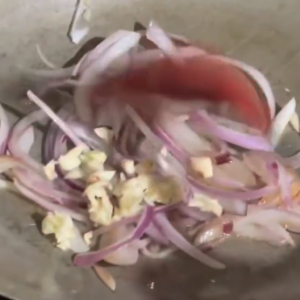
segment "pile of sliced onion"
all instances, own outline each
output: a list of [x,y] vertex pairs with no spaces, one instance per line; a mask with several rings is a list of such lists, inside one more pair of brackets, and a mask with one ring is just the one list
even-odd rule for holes
[[[112,264],[125,265],[136,263],[139,253],[144,253],[151,257],[163,257],[167,249],[180,249],[195,259],[213,268],[221,269],[225,266],[201,251],[215,245],[233,233],[277,245],[286,244],[293,245],[293,241],[286,229],[296,232],[300,232],[300,217],[298,203],[300,191],[299,180],[293,169],[300,166],[299,154],[288,158],[280,157],[274,150],[281,138],[288,123],[299,124],[295,111],[295,100],[291,100],[275,117],[275,101],[270,85],[265,77],[256,69],[244,63],[221,56],[212,55],[185,40],[184,45],[179,46],[181,38],[167,33],[152,21],[145,32],[118,31],[110,36],[94,49],[87,53],[77,65],[69,69],[36,71],[36,75],[50,78],[49,83],[44,90],[56,88],[71,82],[74,87],[73,93],[69,95],[74,101],[66,103],[56,114],[36,95],[29,90],[28,96],[39,108],[10,127],[5,111],[0,105],[0,147],[1,151],[0,170],[12,183],[4,186],[14,188],[48,212],[67,214],[74,220],[84,223],[93,241],[88,247],[91,251],[78,254],[73,262],[79,266],[94,266],[105,259]],[[56,161],[74,146],[106,152],[108,163],[120,173],[124,167],[122,161],[130,159],[136,163],[145,160],[152,160],[159,166],[158,176],[174,176],[187,191],[186,196],[180,203],[144,205],[143,210],[132,216],[125,217],[108,225],[95,228],[89,220],[89,204],[83,192],[85,186],[82,181],[69,177],[56,165],[51,169],[55,180],[49,180],[43,164],[30,157],[29,151],[33,143],[33,123],[43,120],[47,115],[51,121],[43,147],[43,156],[46,164]],[[119,91],[117,86],[101,94],[101,88],[108,79],[126,75],[126,70],[150,65],[166,57],[174,64],[181,64],[185,58],[200,56],[210,56],[248,75],[249,83],[259,90],[262,100],[268,107],[272,125],[271,132],[263,133],[243,124],[209,113],[201,100],[187,103],[172,101],[171,96],[146,93],[140,94],[125,90]],[[144,97],[150,103],[161,103],[157,117],[149,122],[143,111],[152,104],[136,105],[139,97]],[[98,128],[111,128],[112,138],[109,143]],[[150,40],[151,50],[140,44],[141,37]],[[102,243],[95,242],[103,235]]]

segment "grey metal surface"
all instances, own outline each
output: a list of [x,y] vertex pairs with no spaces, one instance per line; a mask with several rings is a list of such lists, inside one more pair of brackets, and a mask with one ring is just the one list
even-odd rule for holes
[[[20,198],[1,190],[0,205],[0,293],[22,300],[41,299],[117,299],[126,297],[132,299],[162,299],[247,300],[281,300],[298,299],[300,295],[299,275],[300,259],[297,250],[276,249],[260,244],[240,240],[228,242],[217,253],[229,265],[226,271],[213,271],[179,255],[169,260],[152,262],[142,261],[136,266],[122,269],[114,268],[112,271],[116,276],[118,286],[115,294],[108,291],[95,276],[92,271],[73,267],[69,256],[54,248],[41,236],[32,219],[32,214],[36,213],[36,208]],[[300,81],[299,70],[300,64],[299,13],[300,5],[299,0],[254,0],[250,1],[234,0],[126,0],[120,1],[102,0],[94,1],[94,21],[91,36],[104,36],[119,28],[131,29],[135,20],[147,23],[152,17],[170,31],[186,35],[191,38],[207,42],[221,47],[234,56],[257,66],[267,74],[273,83],[279,104],[284,103],[294,95],[299,103],[300,91]],[[49,58],[60,66],[79,50],[66,39],[66,33],[76,0],[13,0],[7,1],[1,0],[0,5],[0,100],[18,112],[22,113],[29,108],[24,97],[25,85],[20,82],[18,66],[29,67],[42,67],[33,45],[39,43]],[[288,140],[299,143],[299,136],[291,136]],[[39,151],[38,145],[33,153],[38,157]],[[285,92],[286,87],[292,92]]]

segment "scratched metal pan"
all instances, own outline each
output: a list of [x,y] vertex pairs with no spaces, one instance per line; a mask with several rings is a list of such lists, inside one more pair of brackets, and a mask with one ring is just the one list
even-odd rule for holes
[[[117,291],[113,294],[98,280],[91,270],[75,268],[72,264],[69,256],[51,246],[48,241],[41,236],[35,225],[35,220],[38,210],[23,199],[1,190],[0,205],[0,293],[14,299],[26,300],[39,299],[122,299],[127,298],[133,300],[145,299],[178,300],[186,299],[221,300],[292,300],[300,298],[300,286],[299,281],[300,259],[299,250],[286,248],[276,249],[263,244],[242,240],[229,240],[216,251],[215,255],[227,263],[227,269],[223,271],[211,270],[184,256],[179,254],[167,260],[153,261],[141,260],[138,265],[122,269],[116,268],[112,269],[117,281]],[[125,0],[121,1],[99,0],[94,2],[93,17],[94,21],[90,36],[104,36],[111,32],[120,28],[131,29],[135,20],[146,23],[153,17],[168,31],[180,34],[218,46],[231,55],[256,66],[264,72],[272,82],[279,104],[283,104],[293,96],[300,100],[300,42],[299,35],[300,19],[298,15],[300,4],[299,0],[253,0],[249,1],[233,0]],[[39,43],[49,58],[58,65],[62,65],[80,49],[68,42],[66,33],[76,0],[50,0],[46,1],[24,0],[3,1],[0,4],[0,98],[10,112],[12,119],[31,109],[23,95],[27,84],[19,80],[20,67],[42,67],[35,50],[35,44]],[[290,154],[300,148],[300,138],[295,134],[289,131],[286,136],[286,142],[281,151]],[[40,153],[40,145],[36,144],[33,153],[37,158]],[[54,105],[59,104],[60,100],[56,97],[49,100]],[[36,134],[40,139],[41,135],[37,129]]]

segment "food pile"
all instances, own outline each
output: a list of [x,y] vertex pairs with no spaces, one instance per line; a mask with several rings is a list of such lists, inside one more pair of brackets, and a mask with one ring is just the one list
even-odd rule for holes
[[[293,98],[275,116],[275,101],[270,85],[264,75],[254,68],[240,61],[204,50],[183,37],[167,33],[152,21],[146,30],[137,32],[121,30],[113,34],[84,56],[75,67],[35,72],[49,78],[45,90],[72,87],[69,97],[73,99],[55,113],[34,92],[28,91],[28,98],[39,107],[10,128],[5,111],[0,107],[0,120],[1,172],[7,176],[6,187],[17,190],[23,195],[45,209],[46,215],[42,223],[42,232],[46,235],[54,235],[57,248],[75,253],[74,264],[84,267],[92,266],[113,291],[116,285],[108,270],[100,266],[102,261],[117,265],[133,265],[142,254],[158,260],[179,249],[211,268],[223,269],[225,265],[209,256],[208,251],[233,234],[276,245],[295,245],[289,231],[300,233],[300,181],[295,171],[300,165],[300,155],[284,158],[274,151],[288,125],[299,133],[299,120],[295,112],[296,102]],[[33,142],[33,123],[43,120],[47,114],[51,121],[43,147],[44,165],[30,157],[29,152]],[[49,68],[54,66],[41,56]],[[21,142],[28,140],[26,148]]]

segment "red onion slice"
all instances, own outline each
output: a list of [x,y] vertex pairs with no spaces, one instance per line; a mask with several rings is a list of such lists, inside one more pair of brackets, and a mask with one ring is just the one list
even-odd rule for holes
[[60,128],[72,141],[75,145],[79,146],[80,145],[84,145],[81,141],[65,123],[61,118],[56,115],[47,105],[32,92],[28,90],[27,94],[28,98],[41,108]]
[[56,204],[52,202],[49,198],[43,197],[22,184],[19,180],[15,178],[14,183],[16,187],[23,195],[48,211],[57,212],[59,212],[67,214],[73,219],[83,222],[87,222],[87,217],[85,213],[81,213],[75,210],[70,209],[61,205]]
[[178,248],[192,257],[206,265],[216,269],[224,269],[225,267],[223,264],[210,257],[203,253],[198,249],[191,244],[180,234],[176,230],[171,224],[167,218],[166,215],[161,213],[155,216],[154,220],[157,225],[165,236]]
[[11,154],[15,157],[19,158],[25,162],[28,165],[41,174],[44,174],[43,170],[43,166],[35,160],[30,157],[29,154],[22,150],[22,148],[20,144],[22,137],[30,127],[33,123],[41,120],[45,118],[45,112],[38,110],[40,111],[35,111],[29,114],[20,120],[12,129],[8,143],[8,148]]
[[156,224],[152,224],[154,223],[150,224],[145,232],[146,235],[150,237],[153,241],[158,243],[162,245],[168,245],[170,244],[169,240],[165,237],[155,225]]
[[273,150],[271,143],[265,138],[261,136],[257,136],[238,132],[228,128],[219,125],[211,118],[204,112],[199,112],[191,116],[192,121],[199,125],[202,131],[207,134],[210,134],[228,142],[229,143],[248,149],[260,150],[271,151]]
[[75,90],[74,100],[77,114],[82,121],[90,125],[93,115],[90,105],[91,92],[95,85],[101,81],[101,77],[108,68],[112,62],[126,53],[132,48],[136,46],[140,38],[140,34],[135,32],[127,32],[116,40],[106,48],[105,42],[101,43],[98,47],[98,51],[102,54],[100,58],[95,61],[82,75],[79,82],[80,86]]
[[268,186],[261,188],[244,191],[229,191],[209,186],[201,181],[200,180],[196,180],[190,176],[188,175],[187,174],[187,179],[190,184],[196,189],[210,197],[215,198],[219,200],[224,200],[233,199],[246,201],[259,199],[266,195],[270,194],[276,190],[276,186]]
[[100,250],[94,251],[87,253],[77,255],[74,260],[75,265],[85,267],[91,266],[100,261],[108,255],[122,247],[136,240],[140,239],[145,232],[147,228],[151,223],[153,218],[154,213],[154,209],[151,207],[147,207],[144,211],[134,231],[130,235],[126,237],[122,240],[117,243]]
[[9,122],[6,113],[1,105],[0,106],[0,123],[1,121],[0,130],[0,154],[4,154],[4,153],[6,149],[6,145],[9,133],[10,128],[9,127]]
[[174,54],[177,50],[173,42],[160,26],[155,22],[151,21],[146,32],[146,37],[155,44],[158,48],[162,50],[165,54],[170,55]]

